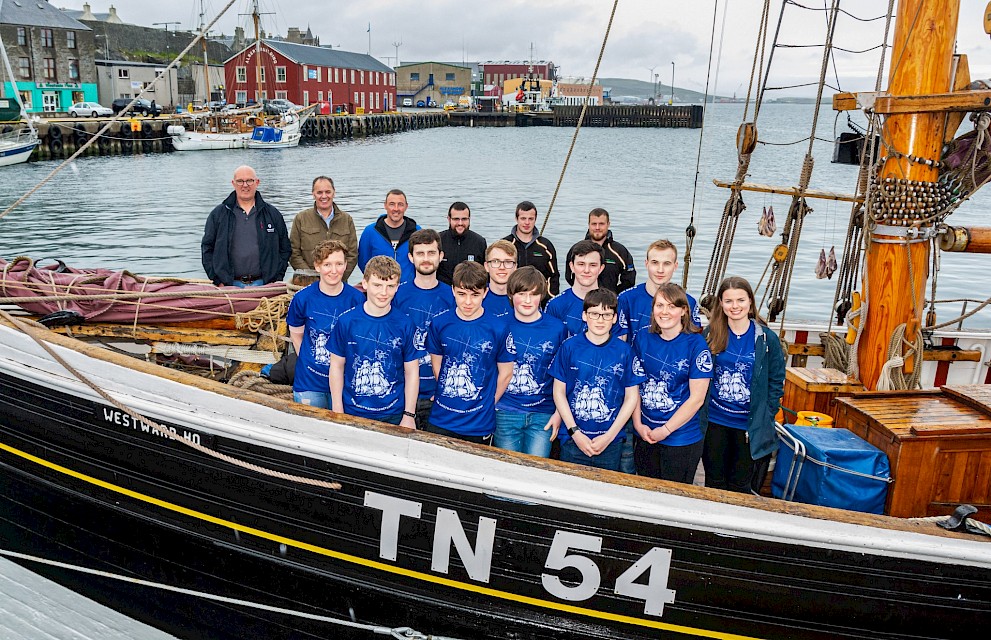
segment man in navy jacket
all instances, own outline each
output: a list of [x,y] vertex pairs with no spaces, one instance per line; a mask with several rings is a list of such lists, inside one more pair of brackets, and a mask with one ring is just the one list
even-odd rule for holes
[[238,286],[257,286],[282,280],[286,273],[291,252],[291,245],[285,221],[278,209],[264,201],[257,191],[260,181],[252,168],[245,165],[235,170],[232,182],[234,191],[209,214],[201,243],[202,264],[209,278],[217,285]]

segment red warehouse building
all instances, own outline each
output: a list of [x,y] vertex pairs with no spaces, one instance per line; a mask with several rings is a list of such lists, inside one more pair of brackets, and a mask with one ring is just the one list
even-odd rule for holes
[[[396,105],[396,82],[394,70],[369,55],[328,48],[263,39],[257,47],[253,44],[225,61],[225,95],[228,102],[240,104],[256,103],[262,100],[281,98],[303,106],[320,102],[330,102],[334,111],[342,109],[354,114],[359,108],[368,113],[394,110]],[[261,92],[259,97],[259,60],[260,58]]]

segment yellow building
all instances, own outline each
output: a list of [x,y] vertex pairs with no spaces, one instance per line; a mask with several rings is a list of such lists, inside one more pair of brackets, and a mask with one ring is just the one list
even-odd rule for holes
[[396,68],[396,80],[397,102],[399,106],[416,107],[421,101],[425,107],[432,104],[440,107],[449,101],[457,104],[460,96],[471,96],[471,68],[448,63],[432,62],[420,62],[401,65]]

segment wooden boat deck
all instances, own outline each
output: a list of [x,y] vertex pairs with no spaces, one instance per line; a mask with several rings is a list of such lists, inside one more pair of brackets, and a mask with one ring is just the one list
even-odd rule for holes
[[864,393],[837,399],[837,426],[845,427],[888,454],[895,481],[889,489],[886,513],[899,517],[917,517],[950,514],[959,504],[971,504],[979,509],[977,519],[991,523],[991,385],[962,385],[927,391]]

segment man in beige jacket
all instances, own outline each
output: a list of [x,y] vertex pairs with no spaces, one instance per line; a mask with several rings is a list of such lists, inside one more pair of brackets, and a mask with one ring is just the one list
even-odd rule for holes
[[294,218],[290,234],[292,249],[290,263],[294,270],[313,270],[313,251],[317,245],[326,240],[337,240],[343,243],[347,250],[346,257],[347,265],[343,280],[347,281],[356,265],[358,250],[356,230],[351,216],[343,211],[334,203],[335,189],[331,177],[319,176],[313,180],[312,191],[314,206],[299,212]]

